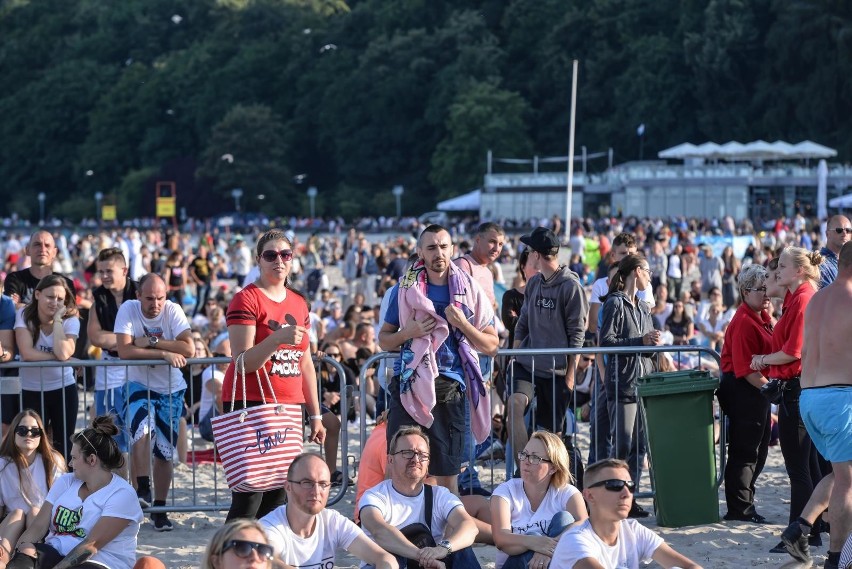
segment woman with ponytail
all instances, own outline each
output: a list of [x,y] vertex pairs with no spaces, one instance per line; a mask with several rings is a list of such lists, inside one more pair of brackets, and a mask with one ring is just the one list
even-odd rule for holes
[[[789,522],[799,518],[816,485],[827,472],[828,465],[818,454],[805,427],[799,412],[801,361],[804,333],[804,316],[808,303],[819,288],[819,266],[824,259],[818,252],[811,252],[799,247],[787,247],[781,253],[775,273],[776,284],[783,287],[785,293],[782,314],[773,331],[771,347],[772,353],[754,355],[751,364],[752,369],[771,379],[779,379],[782,384],[782,399],[778,411],[778,423],[780,444],[790,482],[790,503]],[[822,526],[818,519],[816,527]],[[818,537],[818,530],[814,534]]]
[[53,484],[38,515],[21,537],[17,545],[17,553],[7,565],[8,569],[30,569],[34,567],[49,569],[91,568],[130,569],[136,564],[137,535],[143,515],[134,488],[113,472],[124,465],[124,457],[113,437],[120,432],[111,415],[96,417],[91,426],[73,435],[70,464],[74,473],[62,475]]
[[[609,291],[603,300],[603,317],[600,332],[600,345],[604,347],[611,346],[650,346],[662,344],[661,333],[654,328],[649,305],[638,298],[637,292],[649,287],[651,276],[650,266],[645,258],[631,253],[621,260],[615,273],[610,280]],[[612,458],[627,460],[634,482],[638,488],[645,451],[645,438],[644,427],[639,417],[636,390],[636,379],[654,370],[654,363],[649,354],[638,354],[610,355],[606,358],[605,380],[612,441]],[[634,499],[630,513],[630,517],[644,517],[649,514],[637,505]]]

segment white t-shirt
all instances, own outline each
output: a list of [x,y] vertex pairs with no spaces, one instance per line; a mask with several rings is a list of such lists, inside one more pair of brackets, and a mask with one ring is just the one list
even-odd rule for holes
[[[161,339],[173,340],[184,331],[190,329],[186,316],[182,308],[171,301],[166,301],[158,317],[154,319],[147,319],[142,315],[140,300],[129,300],[121,305],[116,316],[114,332],[118,334],[127,334],[133,338],[157,336]],[[150,389],[161,394],[166,394],[187,388],[186,383],[179,369],[166,365],[156,366],[128,366],[127,380],[145,385],[149,382]],[[152,352],[152,359],[158,359]]]
[[[40,507],[44,501],[48,491],[46,474],[43,459],[41,453],[36,453],[33,463],[19,476],[18,470],[14,462],[6,458],[0,458],[0,507],[5,507],[7,511],[18,509],[28,513],[33,507]],[[54,481],[63,474],[64,470],[56,467],[53,473]]]
[[[95,390],[98,391],[123,387],[125,385],[127,377],[126,368],[121,366],[110,366],[106,367],[95,367]],[[110,355],[107,351],[102,350],[101,355],[101,359],[105,361],[115,361],[121,359]]]
[[[386,480],[367,490],[363,495],[359,503],[359,513],[368,507],[375,507],[386,523],[399,529],[415,523],[421,523],[426,525],[424,496],[422,489],[419,495],[412,497],[401,494],[394,489],[391,480]],[[458,507],[463,507],[460,499],[442,486],[433,486],[433,498],[431,531],[436,543],[442,539],[447,520],[452,510]],[[372,538],[371,534],[365,529],[366,535]],[[363,513],[359,516],[363,520]]]
[[335,566],[335,552],[339,549],[347,550],[356,538],[365,535],[363,531],[351,521],[335,510],[323,509],[316,517],[316,526],[311,536],[304,538],[297,536],[290,528],[286,515],[286,505],[274,510],[259,521],[264,526],[270,544],[274,549],[276,558],[293,567],[317,569]]
[[[508,502],[511,514],[510,526],[512,534],[546,536],[552,517],[559,512],[566,511],[569,499],[580,491],[572,485],[559,489],[550,486],[537,510],[533,511],[523,488],[523,481],[519,478],[515,478],[500,484],[493,492],[492,499],[499,498]],[[501,568],[509,555],[498,549],[496,556],[496,568]]]
[[[589,301],[590,304],[602,304],[601,297],[608,294],[608,289],[607,278],[600,278],[593,283]],[[646,302],[650,306],[654,306],[655,302],[652,289],[650,284],[643,290],[637,291],[637,295],[640,300]]]
[[[75,383],[74,371],[70,365],[66,367],[20,368],[19,373],[22,389],[29,391],[53,391]],[[38,339],[33,346],[36,350],[52,354],[54,346],[54,334],[47,335],[40,329]],[[79,337],[80,323],[78,317],[69,317],[63,321],[63,330],[66,337]],[[15,329],[22,328],[30,333],[23,318],[23,306],[16,313]]]
[[207,389],[208,384],[213,378],[217,379],[221,382],[224,382],[225,377],[225,373],[217,369],[213,364],[204,368],[202,375],[202,383],[201,396],[199,408],[199,417],[204,418],[211,408],[215,404],[214,393]]
[[114,517],[131,521],[112,541],[103,545],[89,561],[100,564],[110,569],[131,569],[136,561],[137,536],[143,516],[135,490],[124,480],[113,473],[111,482],[81,501],[78,494],[83,483],[72,474],[65,474],[55,481],[46,498],[46,502],[52,503],[52,512],[48,534],[44,542],[53,547],[64,556],[85,539],[91,530],[102,517]]
[[578,561],[587,558],[592,558],[602,564],[605,569],[639,569],[640,563],[650,561],[657,548],[664,543],[663,539],[633,519],[628,519],[621,522],[620,532],[616,545],[610,546],[603,542],[592,529],[591,523],[588,519],[583,523],[569,530],[559,540],[552,559],[551,566],[567,569],[573,568]]

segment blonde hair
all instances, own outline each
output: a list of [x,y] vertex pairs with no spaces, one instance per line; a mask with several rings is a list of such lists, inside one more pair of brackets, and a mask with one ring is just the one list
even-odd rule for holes
[[574,482],[570,469],[570,458],[564,444],[560,438],[555,434],[545,430],[540,430],[533,433],[530,438],[538,440],[544,445],[548,460],[550,461],[556,471],[553,475],[550,483],[554,488],[561,489]]
[[782,250],[781,255],[786,255],[797,268],[801,268],[806,279],[813,282],[818,282],[820,279],[819,265],[823,262],[823,257],[820,253],[807,250],[801,247],[789,246]]
[[[268,539],[265,531],[263,527],[257,520],[245,518],[238,518],[227,523],[217,530],[211,539],[205,551],[201,565],[201,569],[215,569],[212,559],[220,556],[225,543],[233,538],[233,536],[242,531],[248,529],[254,529],[264,536],[263,542],[268,544]],[[271,567],[271,561],[266,564]]]

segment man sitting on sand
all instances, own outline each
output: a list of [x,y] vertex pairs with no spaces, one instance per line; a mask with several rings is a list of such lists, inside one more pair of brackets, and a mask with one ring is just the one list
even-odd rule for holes
[[639,569],[640,564],[652,559],[664,568],[701,569],[699,565],[674,550],[656,534],[633,519],[627,519],[633,502],[633,485],[627,463],[616,459],[605,459],[590,465],[585,472],[585,486],[583,493],[590,511],[590,518],[562,535],[554,552],[550,566],[564,569]]
[[391,478],[364,492],[360,502],[360,519],[365,532],[382,547],[397,556],[401,568],[408,567],[410,559],[425,568],[436,569],[459,567],[472,569],[480,567],[470,547],[477,536],[477,527],[457,497],[444,487],[423,484],[428,470],[430,447],[426,434],[417,426],[401,427],[391,439],[388,455],[388,471]]
[[342,548],[361,560],[374,566],[378,569],[397,569],[398,565],[394,557],[383,550],[365,535],[361,529],[337,511],[326,508],[331,481],[331,475],[323,457],[315,453],[303,453],[294,459],[289,468],[285,488],[287,495],[287,504],[272,511],[260,520],[265,529],[276,559],[284,563],[283,567],[325,567],[334,565],[336,549]]

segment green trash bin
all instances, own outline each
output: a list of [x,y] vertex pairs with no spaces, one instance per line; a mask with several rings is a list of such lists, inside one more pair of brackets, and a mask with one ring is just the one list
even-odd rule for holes
[[715,454],[713,398],[720,381],[705,371],[690,370],[652,374],[639,378],[637,387],[645,418],[651,467],[655,490],[655,506],[658,526],[679,527],[719,522],[719,505]]

